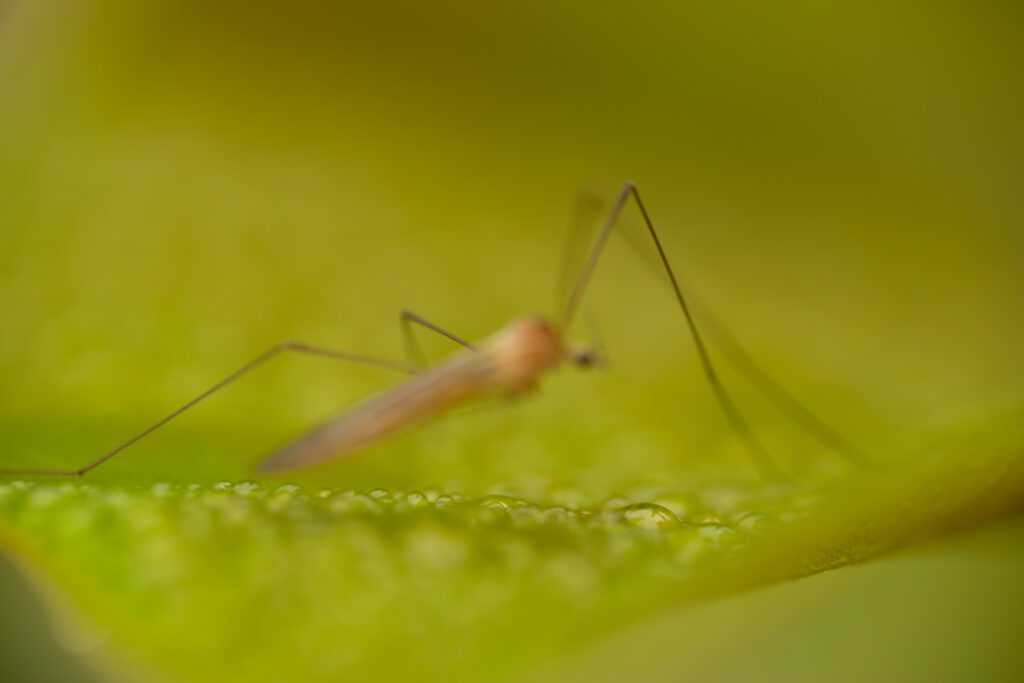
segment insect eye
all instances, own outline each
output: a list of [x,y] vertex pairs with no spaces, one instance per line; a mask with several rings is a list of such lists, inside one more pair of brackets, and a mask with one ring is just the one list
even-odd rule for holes
[[573,360],[576,365],[583,368],[588,368],[592,367],[596,364],[597,360],[596,354],[591,349],[583,349],[577,351],[573,356]]

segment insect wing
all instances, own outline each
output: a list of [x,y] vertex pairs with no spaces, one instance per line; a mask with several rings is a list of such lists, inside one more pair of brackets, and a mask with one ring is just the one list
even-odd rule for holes
[[342,414],[301,436],[261,462],[257,469],[262,473],[273,473],[308,467],[346,456],[378,440],[459,405],[486,395],[493,366],[492,358],[484,354],[474,352],[460,354],[391,388],[374,395]]

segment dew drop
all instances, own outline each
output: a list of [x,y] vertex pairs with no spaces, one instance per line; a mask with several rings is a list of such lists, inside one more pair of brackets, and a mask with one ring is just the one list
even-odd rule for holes
[[284,484],[276,488],[273,493],[266,501],[266,505],[268,510],[275,513],[286,512],[290,516],[300,516],[305,515],[308,511],[309,506],[307,502],[299,497],[302,493],[302,488],[294,484]]
[[227,481],[222,481],[213,485],[213,490],[217,492],[225,492],[231,490],[232,486],[231,482]]
[[710,542],[717,547],[727,541],[736,534],[735,530],[730,527],[723,524],[715,524],[710,523],[700,525],[698,529],[698,533],[700,537]]
[[543,520],[548,523],[563,524],[569,524],[573,522],[575,518],[574,514],[566,508],[558,506],[545,509],[542,513]]
[[440,495],[434,502],[435,508],[440,509],[450,508],[460,502],[453,495]]
[[726,525],[726,522],[723,517],[715,513],[710,512],[706,512],[691,516],[687,521],[691,524],[698,525]]
[[426,495],[419,491],[412,491],[405,495],[404,501],[407,506],[411,508],[423,508],[429,506],[429,501]]
[[243,481],[233,485],[233,490],[235,494],[244,497],[254,497],[262,494],[263,490],[262,486],[258,483],[254,481]]
[[636,503],[622,508],[618,511],[623,522],[631,527],[652,530],[672,530],[681,528],[680,520],[668,509],[660,505],[652,503]]
[[477,500],[476,504],[482,508],[490,510],[507,511],[527,505],[525,502],[511,497],[503,495],[494,494],[485,496]]
[[514,525],[520,527],[526,527],[535,526],[543,523],[545,518],[540,508],[534,505],[527,504],[521,507],[516,508],[511,511],[511,518]]
[[328,504],[328,509],[335,514],[374,513],[378,512],[382,509],[379,503],[368,495],[363,493],[352,491],[345,491],[334,494],[331,498]]
[[169,496],[174,490],[174,485],[166,482],[159,482],[154,484],[150,488],[150,493],[157,498],[164,498]]
[[589,518],[588,522],[592,528],[609,531],[626,528],[625,521],[622,514],[619,510],[606,510],[596,514]]
[[372,499],[382,504],[389,504],[394,502],[394,497],[387,489],[379,488],[370,492],[369,495]]
[[301,487],[295,484],[284,484],[275,488],[274,494],[277,496],[295,496],[302,493]]

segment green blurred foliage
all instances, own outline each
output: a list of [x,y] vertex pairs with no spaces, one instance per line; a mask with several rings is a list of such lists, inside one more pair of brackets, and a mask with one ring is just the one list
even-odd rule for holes
[[532,680],[599,683],[628,679],[658,682],[782,680],[799,681],[878,682],[982,680],[996,682],[1020,680],[1024,668],[1017,646],[1021,629],[1022,594],[1017,583],[1024,564],[1022,553],[1020,520],[975,536],[867,565],[853,567],[774,588],[674,610],[600,641],[582,654]]
[[[76,467],[107,449],[285,337],[354,351],[401,357],[397,312],[408,307],[469,338],[481,338],[521,312],[552,313],[567,216],[581,187],[609,197],[626,177],[638,182],[679,273],[777,377],[878,459],[901,464],[937,455],[953,461],[1018,453],[1024,439],[1018,417],[1024,401],[1024,236],[1020,178],[1024,176],[1024,23],[1014,3],[648,3],[630,8],[614,3],[268,3],[108,0],[85,3],[13,3],[0,14],[0,372],[0,465]],[[568,495],[586,507],[627,491],[688,490],[720,485],[760,486],[712,400],[670,296],[622,241],[615,241],[586,298],[614,361],[609,371],[552,376],[540,395],[512,406],[458,416],[394,439],[357,458],[296,478],[312,492],[321,488],[508,492],[546,503]],[[323,417],[394,380],[380,371],[297,358],[281,360],[203,405],[89,476],[97,484],[203,483],[248,478],[253,461]],[[782,466],[808,481],[843,479],[851,468],[807,439],[727,371],[723,375]],[[450,350],[443,341],[424,340],[434,358]]]

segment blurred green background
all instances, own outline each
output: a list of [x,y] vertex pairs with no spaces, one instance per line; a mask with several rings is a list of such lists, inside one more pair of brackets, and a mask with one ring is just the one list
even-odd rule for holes
[[[0,392],[0,466],[77,466],[98,455],[276,342],[290,338],[350,351],[402,357],[397,311],[407,307],[472,340],[485,336],[516,314],[553,311],[563,241],[575,196],[583,188],[610,198],[627,177],[638,183],[679,273],[768,369],[844,433],[882,461],[909,460],[932,451],[1014,449],[1024,442],[1018,418],[1024,399],[1024,198],[1024,11],[1014,2],[580,3],[271,3],[114,1],[10,3],[0,8]],[[540,395],[510,407],[461,415],[390,441],[361,456],[293,479],[308,487],[457,490],[473,496],[500,490],[540,500],[564,489],[595,500],[633,487],[758,480],[706,389],[682,320],[665,289],[621,240],[615,240],[586,299],[612,356],[609,371],[552,376]],[[205,483],[249,478],[253,462],[314,422],[393,380],[386,372],[293,357],[276,362],[89,475],[98,484]],[[726,371],[725,377],[783,468],[810,478],[843,476],[850,468],[806,438]],[[423,339],[432,358],[449,351],[444,340]]]

